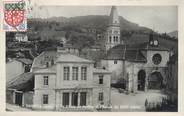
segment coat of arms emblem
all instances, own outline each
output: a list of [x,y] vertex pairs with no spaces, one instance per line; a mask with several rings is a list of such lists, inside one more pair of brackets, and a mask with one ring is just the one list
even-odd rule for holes
[[27,23],[25,15],[26,9],[26,5],[24,1],[15,1],[13,2],[8,1],[4,2],[4,24],[3,26],[5,31],[26,31],[27,27]]

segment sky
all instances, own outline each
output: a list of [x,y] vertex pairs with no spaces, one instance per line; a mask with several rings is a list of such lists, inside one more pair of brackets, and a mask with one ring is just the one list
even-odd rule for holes
[[[173,31],[178,30],[178,18],[177,6],[117,6],[118,14],[123,17],[129,21],[136,23],[141,26],[144,26],[152,29],[160,33],[167,33]],[[61,16],[66,17],[85,16],[86,15],[110,15],[110,12],[111,6],[38,6],[40,7],[35,7],[35,10],[33,10],[32,15],[33,17],[42,18],[57,17]]]

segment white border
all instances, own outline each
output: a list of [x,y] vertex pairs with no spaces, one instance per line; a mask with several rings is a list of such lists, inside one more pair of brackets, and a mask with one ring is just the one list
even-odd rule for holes
[[5,109],[5,58],[5,34],[2,28],[2,0],[0,0],[0,27],[0,44],[1,42],[0,49],[0,65],[1,69],[0,74],[0,114],[1,116],[8,115],[28,116],[33,115],[39,116],[40,115],[54,115],[63,116],[61,115],[69,116],[73,115],[78,116],[89,115],[87,116],[100,115],[113,115],[120,116],[124,115],[125,116],[130,115],[135,116],[133,115],[141,116],[145,115],[148,116],[158,116],[162,115],[165,116],[183,116],[184,114],[184,86],[184,76],[184,46],[184,17],[184,1],[182,0],[34,0],[40,5],[90,5],[116,5],[121,6],[119,5],[126,6],[124,5],[136,6],[134,5],[143,6],[150,6],[157,5],[155,6],[163,5],[170,6],[174,5],[178,6],[178,28],[179,36],[178,34],[179,42],[178,40],[179,48],[179,68],[178,75],[179,95],[178,113],[168,113],[170,112],[162,113],[154,113],[134,112],[99,112],[90,113],[88,112],[79,112],[75,113],[71,112],[6,112]]

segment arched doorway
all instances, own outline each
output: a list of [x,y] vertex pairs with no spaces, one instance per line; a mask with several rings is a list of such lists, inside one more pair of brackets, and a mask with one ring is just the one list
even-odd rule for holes
[[148,83],[148,87],[149,89],[153,89],[157,90],[162,89],[163,85],[163,78],[160,72],[155,72],[151,73],[151,75],[149,77]]
[[138,90],[143,91],[145,90],[145,84],[146,72],[144,70],[140,70],[138,73]]

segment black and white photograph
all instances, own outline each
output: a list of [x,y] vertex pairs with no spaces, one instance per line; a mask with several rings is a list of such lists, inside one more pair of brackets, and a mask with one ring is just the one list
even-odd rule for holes
[[[7,31],[5,37],[6,43],[6,90],[5,94],[6,100],[6,112],[29,111],[42,111],[65,112],[178,112],[178,6],[137,6],[107,5],[97,6],[89,5],[67,6],[57,5],[44,6],[29,2],[25,22],[28,30],[20,31],[17,29],[23,29],[21,24],[19,28],[12,28],[17,31]],[[21,20],[22,12],[17,12],[17,21],[13,22],[10,16],[8,4],[7,6],[6,23],[11,26],[18,24]],[[5,29],[10,29],[8,26],[4,25]]]

